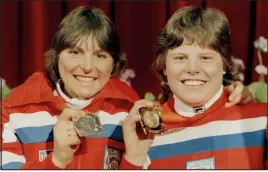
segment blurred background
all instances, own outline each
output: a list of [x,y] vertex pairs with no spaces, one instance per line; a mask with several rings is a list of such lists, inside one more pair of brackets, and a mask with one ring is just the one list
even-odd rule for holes
[[[161,91],[160,86],[160,82],[151,69],[151,65],[155,57],[154,46],[160,30],[165,24],[169,17],[178,9],[184,6],[189,5],[199,6],[203,8],[211,7],[215,7],[223,11],[229,20],[231,31],[231,38],[234,57],[241,59],[245,67],[241,72],[244,77],[243,81],[247,85],[259,79],[259,75],[254,69],[259,63],[256,49],[253,44],[261,35],[268,39],[268,1],[211,1],[203,1],[199,0],[191,1],[167,1],[162,0],[156,1],[108,1],[104,0],[100,1],[86,1],[81,0],[77,1],[2,1],[1,4],[1,71],[1,78],[4,78],[9,87],[13,88],[24,82],[29,76],[35,72],[44,70],[44,52],[50,48],[53,36],[57,26],[65,15],[73,9],[82,5],[87,5],[101,8],[111,19],[115,24],[118,30],[121,43],[122,52],[126,53],[128,57],[128,68],[135,70],[135,76],[131,81],[132,86],[142,98],[145,92],[151,92],[157,95]],[[268,65],[268,53],[262,53],[262,58],[264,65]],[[267,84],[268,78],[265,74],[265,80]]]

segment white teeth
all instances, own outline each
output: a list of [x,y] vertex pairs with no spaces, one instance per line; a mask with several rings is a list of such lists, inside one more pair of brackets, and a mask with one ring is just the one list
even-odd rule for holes
[[197,86],[205,84],[206,83],[202,81],[192,80],[187,80],[183,82],[185,85],[190,86]]
[[76,76],[76,80],[77,79],[80,81],[87,82],[95,80],[93,79],[95,78],[90,78],[86,77]]

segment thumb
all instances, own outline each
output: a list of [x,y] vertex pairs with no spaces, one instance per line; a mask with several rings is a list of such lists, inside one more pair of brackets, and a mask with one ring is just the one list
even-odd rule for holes
[[233,97],[234,96],[230,95],[234,90],[235,86],[232,84],[228,86],[227,89],[230,96],[229,97],[229,101],[232,101],[233,99]]
[[227,87],[227,88],[229,92],[229,93],[233,92],[235,87],[234,88],[234,84],[232,84]]

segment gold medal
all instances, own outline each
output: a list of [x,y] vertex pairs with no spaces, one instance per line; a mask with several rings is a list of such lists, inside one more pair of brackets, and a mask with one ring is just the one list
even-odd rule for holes
[[155,107],[143,107],[139,109],[139,113],[140,121],[142,127],[145,134],[151,133],[156,134],[163,134],[164,126],[162,123],[161,113],[159,109]]
[[93,114],[88,114],[87,116],[79,118],[79,120],[74,122],[74,125],[77,132],[80,137],[85,137],[89,136],[102,135],[102,127],[99,120],[98,116],[97,116]]

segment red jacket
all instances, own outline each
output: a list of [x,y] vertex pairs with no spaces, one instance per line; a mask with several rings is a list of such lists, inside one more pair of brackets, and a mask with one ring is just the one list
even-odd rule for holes
[[[267,124],[267,104],[261,103],[251,103],[239,106],[235,105],[229,108],[224,106],[228,99],[225,91],[218,100],[209,108],[205,112],[189,118],[182,116],[175,111],[174,106],[174,99],[172,98],[161,107],[162,117],[166,132],[162,135],[155,137],[148,154],[150,161],[146,167],[150,169],[264,169],[267,164],[267,140],[266,136]],[[127,168],[131,168],[129,164]]]
[[267,162],[267,142],[266,138],[267,118],[267,104],[261,103],[251,103],[239,106],[235,105],[229,108],[224,106],[228,99],[227,93],[223,93],[219,99],[209,108],[204,113],[198,114],[193,117],[187,118],[182,116],[175,111],[174,106],[174,99],[172,98],[166,103],[161,106],[162,117],[166,132],[162,135],[155,137],[152,145],[148,153],[151,162],[148,167],[150,169],[265,169],[265,159]]
[[[2,169],[53,169],[57,168],[53,163],[51,159],[53,148],[53,128],[56,121],[55,116],[59,115],[65,102],[60,96],[53,96],[53,89],[43,73],[35,73],[23,84],[13,90],[10,96],[2,102]],[[103,128],[103,135],[98,137],[89,137],[84,139],[80,147],[76,153],[72,162],[67,167],[67,169],[98,169],[116,167],[121,162],[121,167],[124,168],[124,166],[136,168],[124,160],[123,156],[124,147],[122,135],[122,130],[120,122],[127,114],[133,105],[133,102],[139,99],[135,91],[126,84],[119,80],[114,78],[109,80],[101,92],[96,95],[90,104],[83,109],[92,112],[100,111],[98,112]]]

